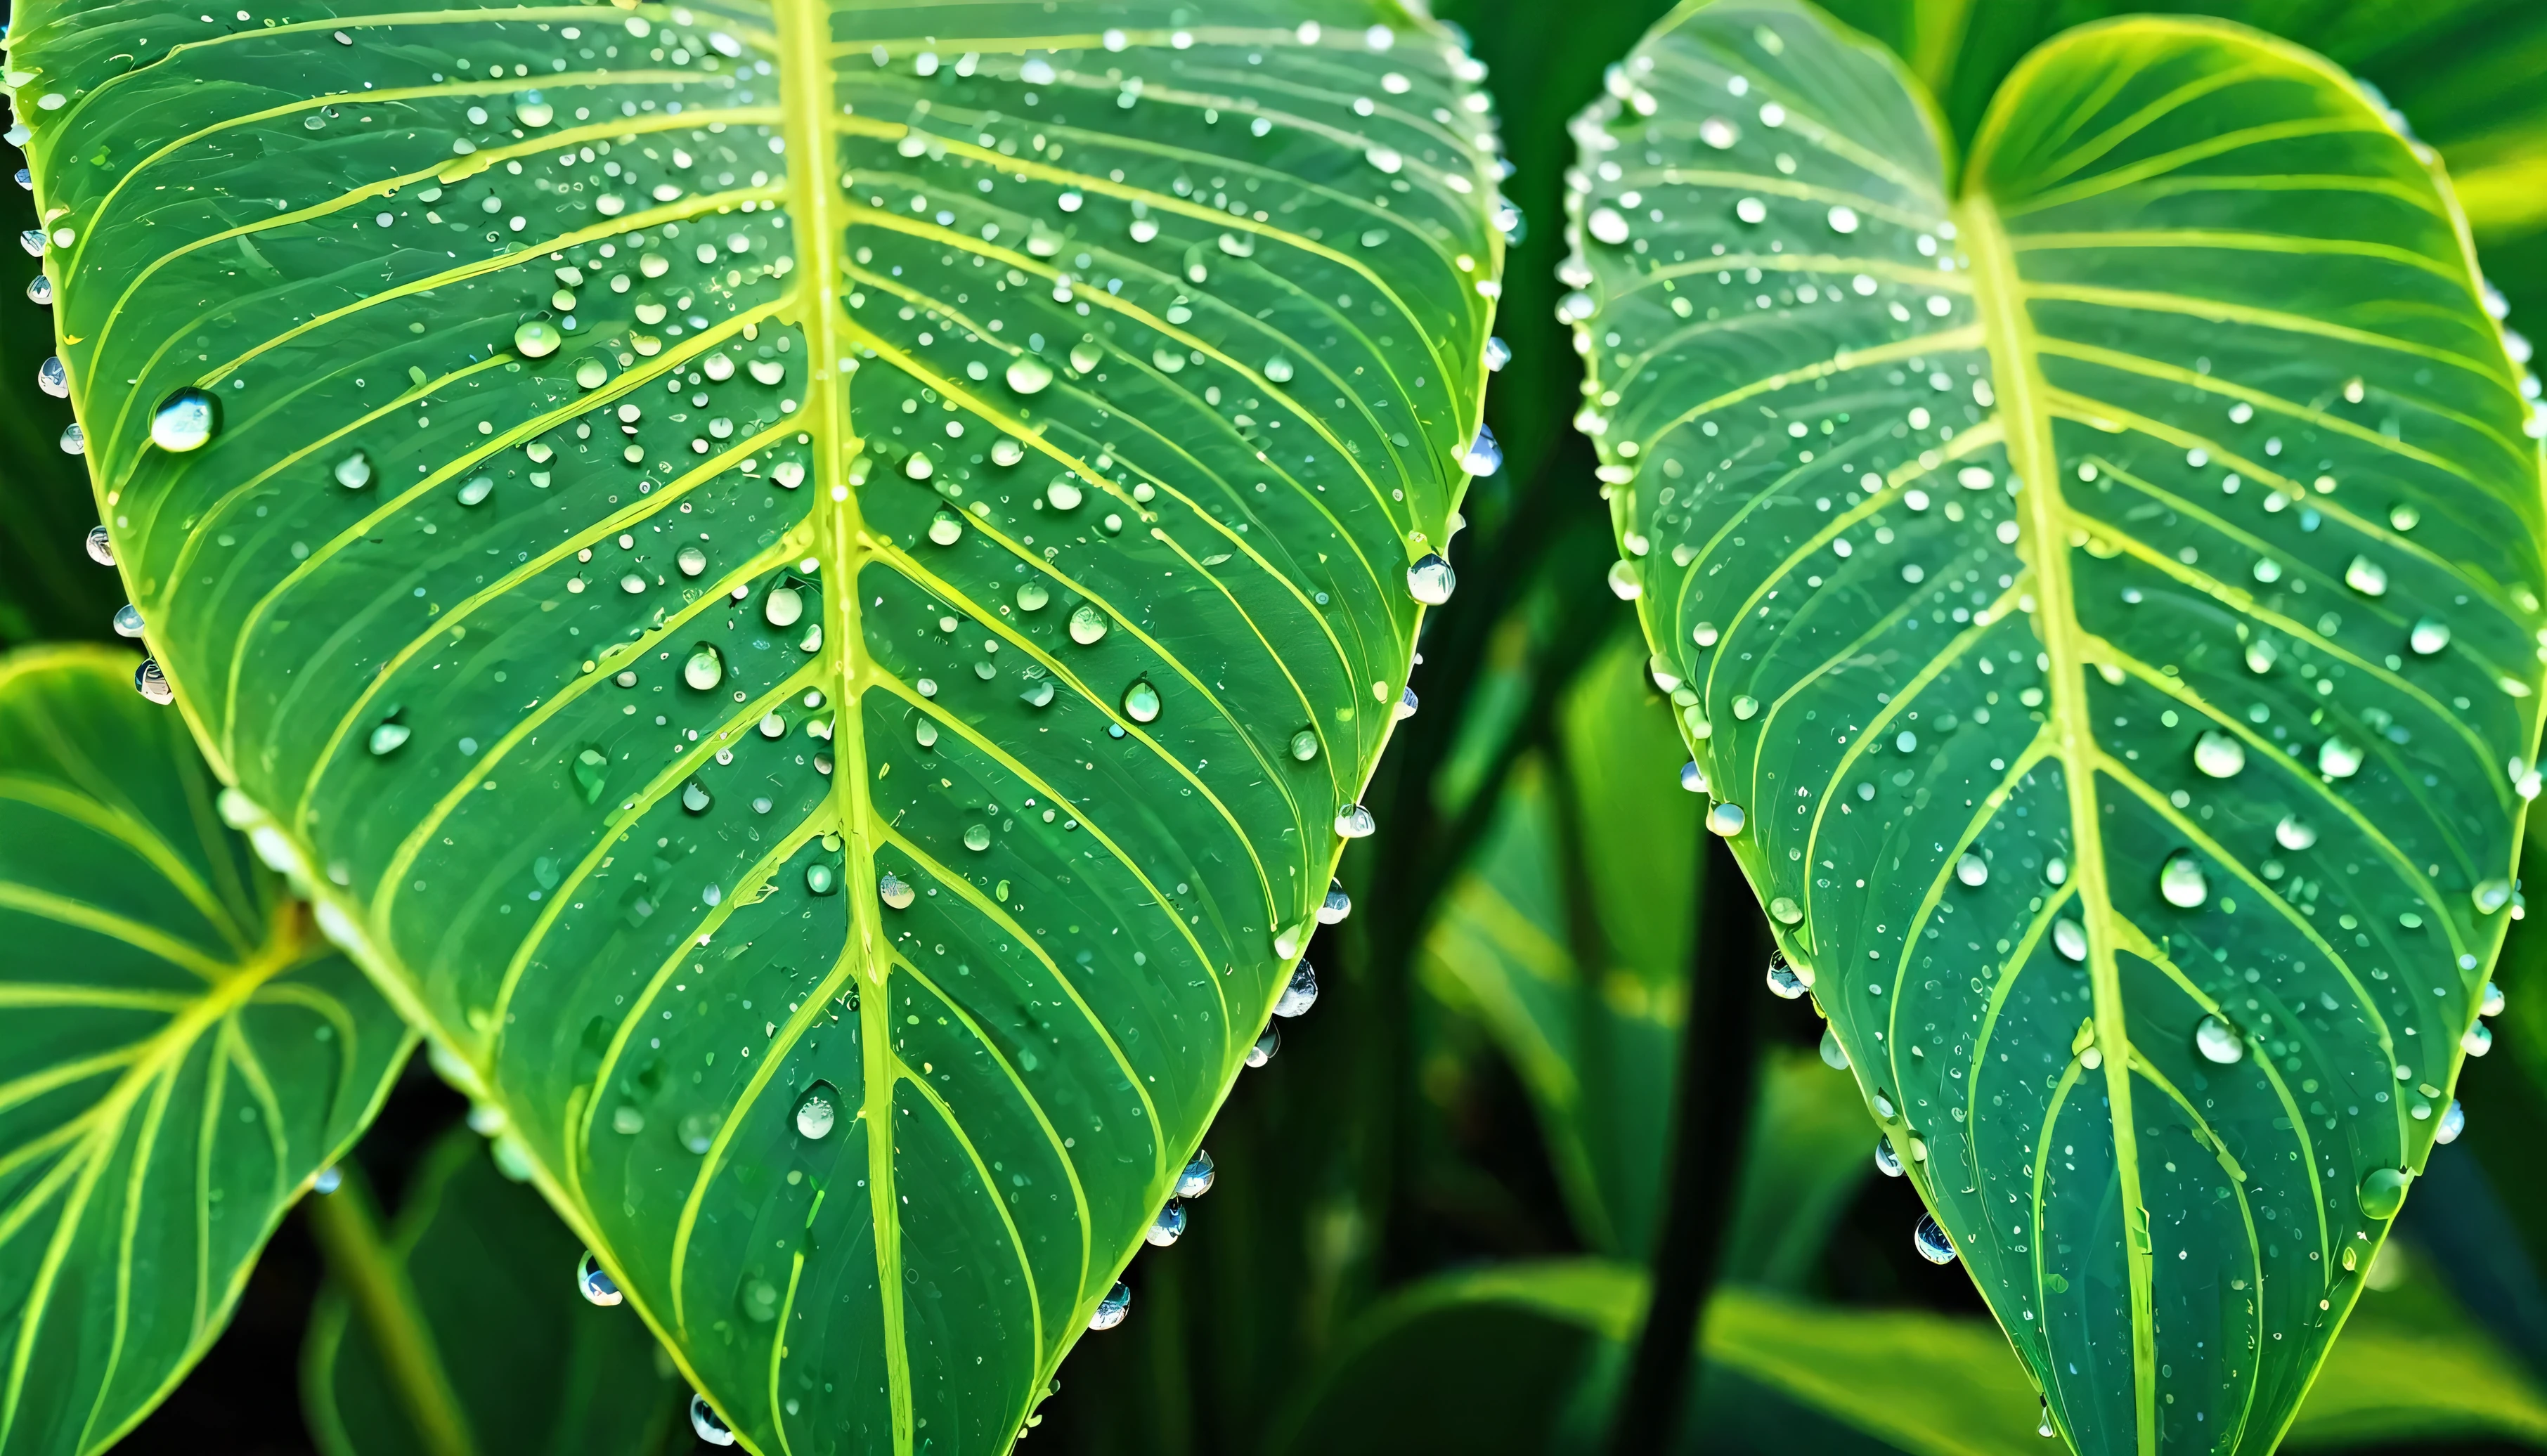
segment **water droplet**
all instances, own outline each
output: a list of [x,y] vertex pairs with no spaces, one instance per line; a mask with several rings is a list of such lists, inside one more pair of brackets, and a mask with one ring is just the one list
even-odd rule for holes
[[2069,871],[2064,859],[2055,856],[2046,862],[2044,873],[2047,883],[2056,886],[2064,885]]
[[1642,588],[1641,573],[1636,561],[1624,557],[1613,562],[1607,576],[1607,582],[1614,595],[1624,601],[1635,601],[1641,596]]
[[1747,197],[1739,200],[1735,207],[1735,213],[1738,218],[1745,223],[1756,224],[1764,222],[1767,214],[1765,204],[1760,199]]
[[1872,1094],[1872,1106],[1880,1118],[1888,1122],[1895,1116],[1895,1109],[1888,1096],[1880,1090]]
[[1692,759],[1683,766],[1679,775],[1680,784],[1684,791],[1695,794],[1707,794],[1710,786],[1707,776],[1696,760]]
[[155,660],[145,658],[135,669],[133,679],[135,690],[148,701],[163,706],[173,702],[173,690]]
[[2272,642],[2259,639],[2248,643],[2244,652],[2244,661],[2250,672],[2260,675],[2268,673],[2277,661],[2278,649]]
[[48,275],[39,273],[31,281],[25,294],[30,300],[41,306],[49,306],[54,300],[53,285]]
[[2066,917],[2058,918],[2053,927],[2052,937],[2057,953],[2072,962],[2085,962],[2088,950],[2087,937],[2079,923]]
[[2402,1170],[2391,1168],[2376,1168],[2363,1178],[2358,1189],[2359,1204],[2364,1214],[2375,1221],[2393,1218],[2403,1205],[2410,1177]]
[[2493,1034],[2489,1026],[2480,1021],[2469,1028],[2463,1035],[2460,1042],[2463,1052],[2470,1057],[2485,1057],[2493,1046]]
[[1290,740],[1290,751],[1295,760],[1302,762],[1315,760],[1319,750],[1319,738],[1313,729],[1304,728],[1293,734]]
[[1319,994],[1318,983],[1313,967],[1304,960],[1295,965],[1288,982],[1278,996],[1273,1008],[1273,1015],[1284,1018],[1298,1017],[1313,1006]]
[[1331,885],[1316,912],[1316,918],[1322,924],[1340,923],[1350,916],[1352,909],[1352,900],[1339,882],[1331,879]]
[[586,358],[577,365],[574,375],[575,382],[580,387],[588,390],[596,388],[608,382],[609,374],[607,366],[598,359]]
[[534,320],[518,325],[514,335],[514,347],[523,357],[534,359],[544,358],[556,352],[564,342],[564,336],[555,325],[544,320]]
[[[934,512],[926,535],[933,544],[941,547],[952,546],[960,539],[963,531],[963,520],[959,514],[950,508],[940,508]],[[914,461],[924,459],[915,455]]]
[[1625,217],[1613,208],[1603,207],[1594,209],[1586,220],[1587,231],[1599,242],[1614,246],[1625,244],[1629,236],[1629,227]]
[[1052,383],[1054,376],[1052,369],[1039,359],[1029,355],[1021,355],[1010,362],[1006,369],[1006,381],[1011,390],[1028,395],[1039,392]]
[[1782,951],[1773,951],[1765,973],[1765,980],[1768,989],[1779,998],[1792,1000],[1801,997],[1808,988],[1806,982],[1790,964]]
[[2497,984],[2489,980],[2482,988],[2479,1007],[2479,1015],[2489,1017],[2500,1015],[2505,1007],[2505,995]]
[[2507,879],[2496,878],[2481,882],[2472,889],[2472,899],[2480,914],[2491,915],[2503,907],[2511,899],[2513,887]]
[[121,638],[135,639],[144,636],[145,626],[141,613],[135,605],[128,603],[119,608],[113,618],[113,629]]
[[2196,767],[2207,776],[2217,779],[2233,778],[2241,771],[2245,762],[2245,751],[2241,740],[2228,733],[2214,729],[2204,731],[2197,739],[2193,754]]
[[690,1421],[697,1436],[706,1443],[718,1446],[732,1446],[737,1442],[733,1431],[709,1405],[702,1394],[693,1393],[689,1408]]
[[1904,1169],[1888,1134],[1880,1134],[1874,1156],[1875,1165],[1882,1174],[1888,1177],[1896,1178],[1904,1176]]
[[188,386],[173,391],[154,411],[151,422],[151,440],[160,449],[174,453],[185,453],[199,449],[212,439],[218,428],[218,404],[212,395],[199,388]]
[[776,386],[785,380],[785,366],[778,361],[767,359],[755,359],[748,363],[747,370],[753,380],[766,386]]
[[962,836],[962,841],[967,849],[976,852],[986,852],[992,843],[992,834],[986,824],[974,823],[967,827]]
[[59,356],[48,356],[40,365],[37,381],[42,391],[54,397],[67,397],[70,388],[66,368]]
[[1701,123],[1698,129],[1700,139],[1713,148],[1719,150],[1729,149],[1738,142],[1741,133],[1738,125],[1722,117],[1710,117]]
[[2207,876],[2199,860],[2190,850],[2178,850],[2163,863],[2158,879],[2160,893],[2167,902],[2180,908],[2197,908],[2208,899]]
[[1750,695],[1736,695],[1731,705],[1735,718],[1739,721],[1748,721],[1757,716],[1761,706],[1758,700]]
[[107,527],[102,524],[91,529],[85,540],[85,549],[90,557],[99,564],[111,567],[116,563],[111,537]]
[[2448,646],[2451,640],[2451,628],[2438,618],[2423,617],[2414,625],[2410,633],[2410,645],[2412,650],[2420,655],[2436,654]]
[[2206,1014],[2197,1024],[2194,1034],[2194,1044],[2199,1054],[2207,1061],[2223,1066],[2238,1063],[2244,1055],[2244,1040],[2239,1031],[2215,1014]]
[[1858,230],[1861,220],[1859,214],[1852,209],[1845,206],[1832,206],[1827,213],[1827,223],[1833,231],[1842,234],[1852,234]]
[[554,107],[538,98],[538,93],[527,93],[515,100],[514,115],[522,128],[534,129],[548,126],[554,120]]
[[2296,814],[2286,814],[2277,824],[2274,832],[2277,843],[2286,850],[2297,851],[2308,849],[2316,842],[2318,835],[2314,827],[2298,818]]
[[1186,1230],[1187,1216],[1181,1200],[1172,1198],[1163,1206],[1144,1236],[1146,1242],[1153,1246],[1165,1247],[1175,1244]]
[[1428,554],[1409,566],[1406,577],[1408,593],[1416,600],[1427,605],[1441,605],[1449,601],[1456,588],[1456,575],[1447,559],[1438,554]]
[[1819,1044],[1819,1054],[1823,1062],[1834,1070],[1845,1071],[1850,1067],[1850,1061],[1845,1049],[1832,1029],[1826,1025]]
[[1461,470],[1470,476],[1480,477],[1492,474],[1501,468],[1505,457],[1490,429],[1481,424],[1476,435],[1460,459]]
[[587,806],[597,804],[602,797],[606,784],[608,760],[598,749],[586,747],[578,751],[571,766],[571,774]]
[[464,506],[475,506],[483,502],[491,493],[494,483],[491,476],[482,475],[473,478],[464,483],[457,493],[458,502]]
[[1117,1281],[1110,1292],[1099,1302],[1091,1318],[1089,1328],[1095,1331],[1108,1330],[1122,1324],[1127,1316],[1132,1294],[1125,1283]]
[[2454,1143],[2464,1130],[2466,1119],[2462,1103],[2454,1097],[2443,1112],[2435,1127],[2433,1138],[2434,1144],[2443,1145]]
[[44,255],[47,245],[46,235],[42,228],[22,229],[21,238],[22,247],[30,256],[41,257]]
[[684,664],[683,677],[686,684],[694,690],[704,691],[716,688],[724,678],[725,666],[721,653],[715,646],[703,643],[696,647]]
[[1161,711],[1161,699],[1155,687],[1145,678],[1136,679],[1125,691],[1121,700],[1121,711],[1136,723],[1147,724],[1156,721]]
[[1713,805],[1707,816],[1707,829],[1719,836],[1729,838],[1741,833],[1745,822],[1745,814],[1740,806],[1727,802],[1722,802]]
[[818,861],[809,865],[804,874],[804,883],[809,892],[818,897],[830,896],[837,889],[837,873],[832,865],[827,862]]
[[364,489],[371,481],[373,473],[371,463],[364,452],[356,451],[340,461],[333,467],[332,473],[337,483],[348,489]]
[[1498,336],[1490,335],[1484,347],[1482,359],[1485,368],[1491,373],[1500,371],[1511,361],[1512,352],[1508,344]]
[[2317,755],[2318,768],[2328,778],[2349,778],[2358,772],[2364,760],[2363,750],[2342,737],[2331,737],[2322,743]]
[[684,811],[694,815],[705,813],[712,805],[714,799],[705,788],[693,779],[685,784],[681,793],[681,804]]
[[1073,611],[1068,627],[1069,634],[1073,641],[1082,645],[1092,645],[1103,639],[1108,632],[1108,623],[1104,614],[1092,603],[1084,603]]
[[793,1112],[794,1127],[800,1136],[812,1142],[826,1139],[835,1125],[839,1100],[838,1093],[828,1081],[817,1080],[799,1097]]
[[1782,896],[1772,899],[1769,907],[1770,915],[1781,924],[1793,926],[1803,919],[1803,912],[1799,902],[1791,897]]
[[2364,557],[2356,556],[2345,570],[2344,579],[2347,585],[2365,595],[2374,597],[2383,596],[2388,586],[2388,575],[2384,567]]
[[1198,1198],[1210,1190],[1216,1179],[1216,1165],[1207,1152],[1198,1150],[1181,1173],[1174,1190],[1174,1196],[1182,1201]]
[[1337,834],[1348,839],[1366,837],[1375,832],[1375,822],[1367,808],[1357,803],[1345,806],[1336,815],[1334,827]]
[[916,900],[916,893],[913,887],[890,872],[885,872],[879,876],[877,884],[879,898],[884,904],[896,909],[908,909]]
[[579,1293],[590,1304],[601,1307],[619,1306],[623,1301],[623,1294],[615,1282],[600,1266],[596,1257],[590,1250],[585,1250],[580,1257],[577,1270],[577,1285]]
[[1050,482],[1045,489],[1046,502],[1056,511],[1074,511],[1084,500],[1085,492],[1079,484],[1067,476],[1061,476]]
[[411,737],[411,728],[405,725],[394,722],[385,722],[375,727],[368,737],[368,749],[375,756],[386,756],[404,744]]
[[82,426],[77,423],[72,423],[63,429],[58,442],[60,450],[65,454],[75,456],[85,455],[85,438]]
[[1049,590],[1041,581],[1030,580],[1017,585],[1014,594],[1015,605],[1022,611],[1033,612],[1041,610],[1049,602]]
[[788,587],[776,587],[767,592],[763,599],[763,616],[768,625],[781,629],[791,627],[803,617],[804,599],[796,589]]
[[2048,1398],[2039,1395],[2038,1399],[2040,1404],[2041,1412],[2038,1435],[2045,1438],[2055,1438],[2059,1434],[2049,1409]]
[[1265,1030],[1251,1047],[1245,1056],[1246,1065],[1252,1069],[1260,1069],[1268,1064],[1278,1052],[1281,1040],[1277,1026],[1269,1023]]
[[696,577],[706,569],[707,559],[704,552],[695,546],[685,546],[676,554],[675,562],[677,569],[685,576]]
[[1976,854],[1968,852],[1961,856],[1956,865],[1956,876],[1964,886],[1976,888],[1985,884],[1989,877],[1988,863]]
[[1953,1262],[1959,1254],[1951,1238],[1930,1214],[1923,1212],[1914,1230],[1914,1247],[1921,1257],[1932,1263],[1941,1265]]

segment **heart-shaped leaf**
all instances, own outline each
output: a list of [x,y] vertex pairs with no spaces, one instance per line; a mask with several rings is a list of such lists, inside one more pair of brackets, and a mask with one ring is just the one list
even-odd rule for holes
[[1676,697],[1726,832],[1855,1067],[1870,1105],[2080,1450],[2267,1449],[2286,1426],[2415,1171],[2456,1117],[2450,1091],[2503,927],[2541,685],[2539,428],[2481,295],[2447,185],[2372,100],[2324,60],[2234,26],[2140,20],[2079,29],[2036,51],[1997,96],[1969,163],[1953,165],[1926,101],[1891,58],[1801,5],[1770,1],[1690,8],[1640,45],[1582,124],[1573,315],[1625,557],[1612,578],[1688,683]]
[[105,515],[165,669],[262,841],[299,867],[330,925],[434,1033],[445,1072],[511,1122],[506,1143],[740,1433],[760,1450],[1004,1450],[1178,1187],[1186,1159],[1285,990],[1405,686],[1421,605],[1449,594],[1445,550],[1476,428],[1500,239],[1489,223],[1497,177],[1474,69],[1443,33],[1384,5],[1220,7],[1205,26],[1164,5],[854,10],[784,0],[769,8],[410,12],[277,24],[70,4],[24,9],[9,40],[74,387]]
[[413,1040],[355,966],[317,939],[307,912],[217,819],[213,783],[179,722],[132,692],[132,657],[103,648],[29,649],[0,661],[0,1169],[1,1452],[87,1453],[107,1447],[158,1403],[220,1331],[268,1236],[310,1181],[371,1120]]

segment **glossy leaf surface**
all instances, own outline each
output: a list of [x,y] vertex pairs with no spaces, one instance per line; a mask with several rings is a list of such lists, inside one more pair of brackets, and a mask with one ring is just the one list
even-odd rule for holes
[[2539,451],[2445,183],[2340,71],[2285,44],[2215,23],[2134,21],[2072,31],[2016,70],[1958,170],[1925,100],[1893,59],[1798,4],[1693,7],[1647,40],[1583,126],[1578,316],[1625,565],[1652,642],[1690,681],[1679,708],[1741,858],[1893,1142],[2080,1450],[2267,1449],[2286,1426],[2444,1110],[2503,922],[2541,676]]
[[396,1015],[351,963],[318,940],[307,914],[214,814],[215,785],[177,718],[133,694],[130,653],[87,647],[30,649],[0,660],[0,1451],[80,1454],[104,1448],[153,1408],[224,1327],[258,1252],[291,1204],[371,1119],[412,1042]]
[[[459,1128],[426,1154],[382,1243],[384,1286],[399,1296],[394,1317],[415,1333],[451,1422],[478,1456],[547,1453],[569,1456],[634,1456],[695,1450],[683,1388],[647,1328],[626,1309],[590,1306],[577,1290],[578,1244],[532,1189],[502,1175],[482,1137]],[[431,1456],[431,1449],[370,1320],[340,1284],[331,1284],[312,1313],[303,1364],[305,1413],[315,1442],[331,1456]],[[349,1188],[329,1197],[362,1197]]]
[[[9,38],[93,474],[162,663],[250,818],[448,1052],[445,1071],[508,1116],[512,1149],[747,1442],[764,1451],[1002,1451],[1142,1240],[1283,987],[1405,683],[1419,612],[1408,568],[1447,544],[1478,408],[1498,243],[1487,119],[1448,39],[1388,7],[1242,5],[1193,28],[1162,6],[836,7],[787,0],[771,8],[460,10],[231,22],[169,6],[28,8]],[[150,442],[168,400],[217,428],[198,452]]]

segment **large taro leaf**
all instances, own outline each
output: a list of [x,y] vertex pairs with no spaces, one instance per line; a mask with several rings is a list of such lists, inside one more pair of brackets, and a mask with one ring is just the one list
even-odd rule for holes
[[763,1451],[1004,1450],[1150,1227],[1285,985],[1403,690],[1433,555],[1446,547],[1478,406],[1500,240],[1488,223],[1497,179],[1474,70],[1439,30],[1388,5],[836,7],[776,5],[213,16],[167,4],[28,6],[9,37],[74,391],[105,515],[161,663],[262,844],[308,883],[323,918],[433,1032],[445,1071],[510,1124],[518,1157],[747,1442]]
[[132,694],[131,654],[98,647],[30,648],[0,660],[0,1453],[67,1455],[104,1449],[153,1408],[224,1327],[264,1241],[320,1168],[342,1153],[378,1109],[413,1039],[357,968],[318,939],[307,914],[216,816],[213,782],[178,721]]
[[2445,183],[2361,90],[2309,53],[2216,22],[2129,21],[2073,31],[2017,68],[1961,168],[1898,64],[1798,3],[1693,6],[1639,46],[1581,129],[1577,335],[1625,556],[1614,577],[1681,676],[1680,713],[1739,856],[1855,1067],[1867,1099],[2080,1450],[2267,1449],[2284,1428],[2439,1126],[2499,939],[2537,724],[2541,506],[2537,446]]

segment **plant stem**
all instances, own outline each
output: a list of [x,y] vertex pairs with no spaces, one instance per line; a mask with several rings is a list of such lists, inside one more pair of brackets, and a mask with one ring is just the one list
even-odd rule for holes
[[1756,1086],[1755,974],[1766,958],[1768,936],[1747,883],[1725,842],[1710,834],[1701,854],[1692,971],[1678,1066],[1668,1184],[1651,1270],[1650,1299],[1613,1426],[1611,1448],[1615,1456],[1652,1456],[1676,1437],[1687,1397],[1704,1309],[1730,1226]]
[[333,1194],[307,1196],[302,1204],[332,1280],[346,1296],[362,1328],[376,1345],[384,1367],[429,1456],[475,1456],[474,1440],[432,1334],[424,1323],[402,1266],[386,1244],[366,1180],[353,1165],[339,1164],[341,1183]]

